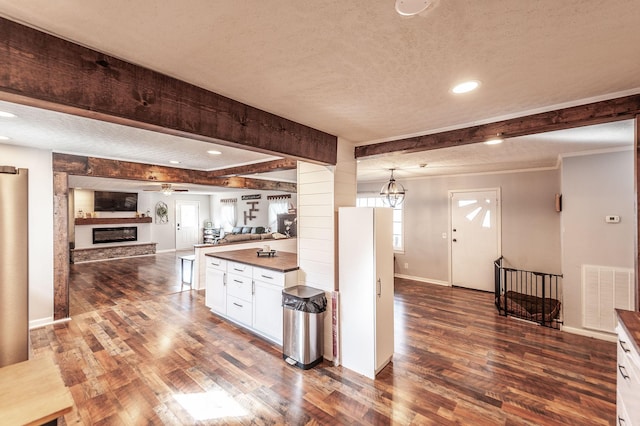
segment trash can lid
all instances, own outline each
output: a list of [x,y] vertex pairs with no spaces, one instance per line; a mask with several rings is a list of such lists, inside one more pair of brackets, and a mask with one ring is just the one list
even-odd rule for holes
[[327,301],[324,291],[319,289],[301,285],[297,286],[291,287],[282,290],[282,304],[283,308],[310,313],[321,313],[326,311]]
[[283,289],[282,294],[304,300],[309,300],[315,298],[319,296],[324,296],[325,292],[319,289],[307,286],[301,285],[295,286]]

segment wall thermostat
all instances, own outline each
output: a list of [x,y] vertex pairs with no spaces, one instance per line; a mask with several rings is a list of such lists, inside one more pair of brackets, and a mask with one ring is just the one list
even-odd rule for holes
[[620,221],[620,216],[612,215],[607,215],[605,218],[606,222],[609,223],[619,223]]

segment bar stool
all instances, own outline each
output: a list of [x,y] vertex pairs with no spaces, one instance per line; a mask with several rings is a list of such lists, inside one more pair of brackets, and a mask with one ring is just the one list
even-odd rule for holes
[[[185,284],[192,288],[194,268],[195,255],[180,256],[181,262],[181,281],[182,279],[181,288],[181,292]],[[185,262],[187,263],[187,267],[185,269]]]

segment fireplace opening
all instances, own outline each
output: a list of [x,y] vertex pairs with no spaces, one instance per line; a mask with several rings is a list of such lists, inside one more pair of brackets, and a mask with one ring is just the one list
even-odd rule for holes
[[137,241],[137,227],[119,227],[97,228],[93,228],[93,244],[109,243],[116,242],[124,242]]

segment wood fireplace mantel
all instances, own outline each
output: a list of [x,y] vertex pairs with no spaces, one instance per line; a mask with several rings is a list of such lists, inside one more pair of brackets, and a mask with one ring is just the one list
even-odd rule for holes
[[152,223],[152,217],[145,217],[143,218],[76,218],[74,223],[77,225],[95,225],[114,224],[137,223]]

